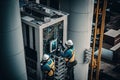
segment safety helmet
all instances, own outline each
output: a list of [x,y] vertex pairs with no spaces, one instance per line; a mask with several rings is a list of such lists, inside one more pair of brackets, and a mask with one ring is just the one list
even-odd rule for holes
[[43,60],[48,60],[49,59],[49,55],[45,54],[43,56]]
[[66,45],[70,46],[74,45],[73,44],[72,40],[69,40],[65,42]]

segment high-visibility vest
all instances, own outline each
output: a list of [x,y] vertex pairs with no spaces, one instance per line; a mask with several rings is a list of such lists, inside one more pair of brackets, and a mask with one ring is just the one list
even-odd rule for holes
[[75,50],[70,49],[70,50],[72,53],[72,57],[70,59],[66,58],[65,59],[66,62],[73,62],[75,59]]
[[53,61],[53,59],[51,64],[47,64],[51,69],[48,73],[49,76],[53,76],[54,75],[55,67],[55,63]]

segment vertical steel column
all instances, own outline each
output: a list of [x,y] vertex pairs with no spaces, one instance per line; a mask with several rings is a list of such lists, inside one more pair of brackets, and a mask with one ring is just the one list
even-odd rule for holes
[[[74,45],[76,49],[76,58],[78,62],[79,63],[75,66],[74,75],[75,80],[87,80],[88,76],[88,64],[84,64],[83,62],[84,56],[84,50],[89,48],[90,46],[91,31],[92,27],[92,22],[93,12],[94,0],[66,0],[68,1],[64,0],[61,0],[61,10],[66,11],[70,13],[68,25],[68,39],[72,39],[74,43]],[[69,8],[66,8],[67,7]]]
[[1,0],[0,5],[0,80],[27,80],[26,71],[25,61],[24,52],[23,41],[22,32],[21,23],[19,7],[19,0]]
[[96,76],[96,80],[99,80],[99,76],[101,63],[101,56],[102,50],[103,40],[104,34],[105,22],[106,12],[107,4],[107,0],[104,0],[104,3],[102,13],[102,21],[101,26],[100,35],[99,48],[98,54],[97,65]]
[[94,65],[93,67],[94,63],[94,54],[96,41],[97,30],[98,22],[99,9],[99,0],[97,2],[96,15],[96,19],[95,23],[94,32],[93,36],[94,36],[92,48],[91,63],[91,67],[90,70],[91,68],[90,73],[90,80],[93,80],[93,73]]

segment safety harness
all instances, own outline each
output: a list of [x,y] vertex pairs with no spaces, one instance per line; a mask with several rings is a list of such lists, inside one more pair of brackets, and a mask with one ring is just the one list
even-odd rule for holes
[[51,64],[48,64],[47,62],[47,64],[50,68],[51,69],[48,73],[49,76],[53,76],[55,69],[55,63],[51,60],[52,61]]
[[75,50],[70,49],[70,50],[72,53],[72,57],[70,58],[65,58],[65,61],[68,62],[73,62],[75,59]]

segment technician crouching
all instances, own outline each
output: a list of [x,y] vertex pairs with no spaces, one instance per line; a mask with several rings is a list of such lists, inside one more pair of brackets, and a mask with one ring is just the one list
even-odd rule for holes
[[44,53],[43,59],[41,63],[41,68],[44,74],[43,73],[44,77],[43,75],[43,80],[53,80],[54,79],[53,75],[54,75],[55,68],[55,64],[53,60],[51,59],[49,55],[45,54]]

